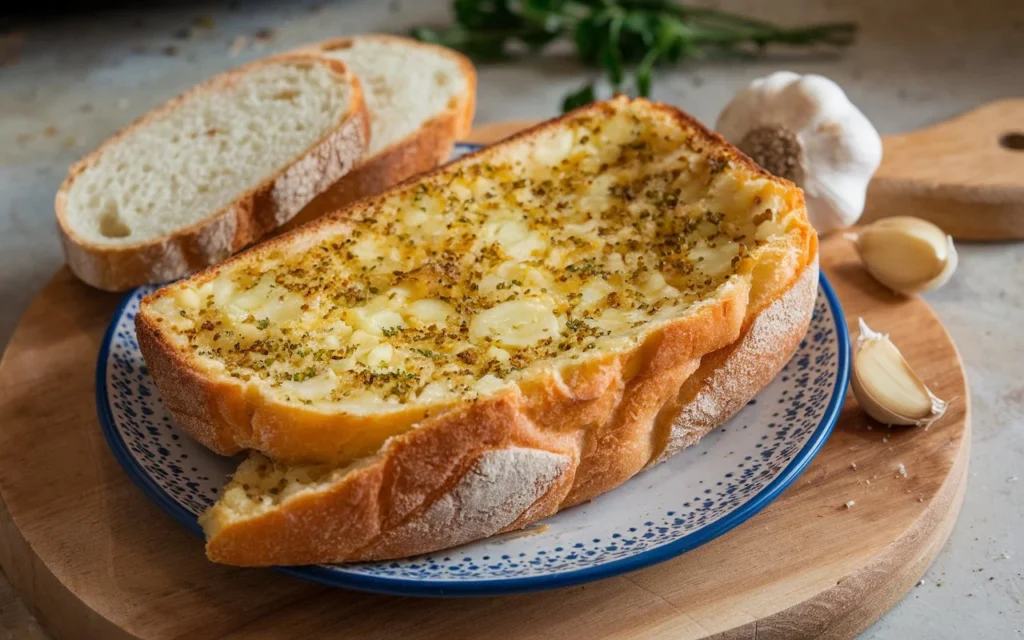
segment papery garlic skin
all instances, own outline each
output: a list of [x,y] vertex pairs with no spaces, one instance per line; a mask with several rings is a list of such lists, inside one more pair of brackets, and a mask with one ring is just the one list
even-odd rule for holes
[[910,295],[934,290],[946,283],[954,273],[958,264],[958,255],[952,238],[931,222],[912,217],[900,216],[880,220],[860,230],[853,237],[859,254],[868,272],[878,281],[895,292]]
[[[804,189],[809,219],[820,235],[851,226],[862,215],[868,183],[880,164],[882,156],[882,140],[876,129],[836,83],[820,75],[801,75],[786,71],[780,71],[754,81],[736,95],[720,115],[715,129],[769,171],[790,179]],[[777,141],[774,146],[765,142],[774,135]]]
[[859,322],[860,332],[854,350],[851,374],[851,387],[861,409],[871,417],[885,424],[927,426],[943,415],[949,404],[934,395],[911,368],[896,346],[891,341],[887,334],[875,333],[860,317]]

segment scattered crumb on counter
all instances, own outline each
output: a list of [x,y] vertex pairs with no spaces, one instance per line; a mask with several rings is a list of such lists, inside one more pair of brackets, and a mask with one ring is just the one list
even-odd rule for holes
[[243,51],[250,46],[252,39],[246,35],[240,35],[235,37],[230,46],[228,51],[229,57],[235,58]]
[[851,461],[850,468],[855,471],[856,471],[858,467],[857,467],[856,463],[852,462]]
[[844,505],[846,509],[851,509],[856,504],[854,500],[849,500]]
[[55,136],[58,132],[58,128],[54,125],[50,125],[45,128],[43,133],[47,137],[51,137]]

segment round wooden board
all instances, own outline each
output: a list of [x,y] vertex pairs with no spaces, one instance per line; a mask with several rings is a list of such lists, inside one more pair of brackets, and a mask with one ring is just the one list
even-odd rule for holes
[[[861,315],[877,330],[889,332],[930,387],[942,398],[956,398],[946,415],[928,429],[889,429],[867,420],[850,396],[831,438],[805,473],[777,500],[749,521],[711,543],[659,565],[603,581],[556,591],[499,598],[450,600],[398,598],[325,588],[269,571],[216,566],[205,559],[202,544],[149,501],[129,480],[108,450],[96,417],[93,370],[101,340],[119,297],[87,288],[62,269],[35,299],[8,345],[0,370],[0,566],[41,622],[58,638],[83,638],[357,637],[361,638],[432,637],[740,638],[851,637],[874,622],[914,586],[948,537],[963,499],[970,442],[968,391],[959,355],[942,325],[922,300],[894,298],[866,276],[848,244],[839,237],[822,242],[822,263],[853,326]],[[475,139],[490,140],[508,131],[491,128]]]

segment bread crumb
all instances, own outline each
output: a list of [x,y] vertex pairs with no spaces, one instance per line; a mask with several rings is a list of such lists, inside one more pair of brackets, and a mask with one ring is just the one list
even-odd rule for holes
[[231,58],[237,57],[241,52],[248,48],[251,42],[251,37],[244,35],[239,35],[231,43],[228,53]]
[[908,477],[908,475],[904,464],[899,462],[896,472],[900,477],[904,478]]
[[889,439],[888,436],[884,436],[882,440],[883,443],[888,443]]
[[851,461],[850,468],[855,471],[857,470],[857,466],[856,463],[852,462]]
[[844,505],[846,509],[851,509],[856,504],[854,500],[849,500]]
[[47,137],[51,137],[55,136],[58,132],[58,128],[53,125],[48,125],[44,130],[44,135]]

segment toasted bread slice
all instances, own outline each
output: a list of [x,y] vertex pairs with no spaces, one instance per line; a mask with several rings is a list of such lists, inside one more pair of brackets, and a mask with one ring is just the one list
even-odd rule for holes
[[289,230],[366,196],[375,194],[411,176],[431,169],[448,160],[455,142],[469,135],[474,113],[476,88],[475,70],[467,58],[452,50],[393,35],[372,34],[328,40],[298,50],[341,61],[361,80],[371,123],[371,140],[365,156],[349,174],[314,200],[281,229]]
[[[518,527],[619,485],[645,466],[682,448],[730,415],[780,369],[806,329],[814,299],[818,248],[798,188],[759,169],[751,161],[677,109],[647,101],[619,98],[581,109],[387,191],[160,291],[144,300],[136,321],[140,346],[170,411],[192,436],[218,453],[258,450],[239,470],[220,503],[204,516],[210,558],[233,564],[303,563],[387,558],[429,551]],[[674,425],[676,416],[699,410],[690,422]]]
[[217,76],[143,116],[72,167],[56,196],[56,212],[69,267],[84,282],[105,290],[122,290],[147,283],[166,282],[222,260],[290,219],[312,199],[347,173],[361,156],[368,145],[369,120],[359,82],[343,63],[314,55],[290,55],[253,63]]

